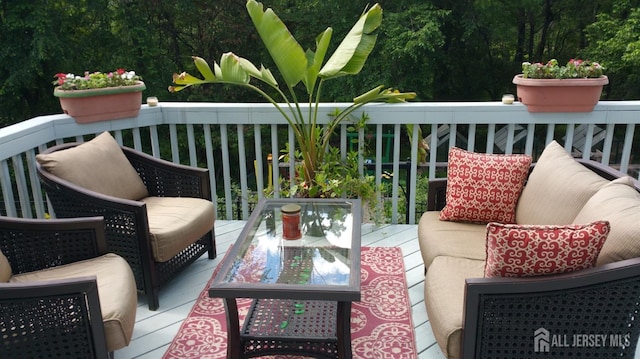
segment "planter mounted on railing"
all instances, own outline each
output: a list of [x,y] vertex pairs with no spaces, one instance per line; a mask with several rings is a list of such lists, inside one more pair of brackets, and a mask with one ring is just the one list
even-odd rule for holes
[[141,107],[142,99],[142,92],[146,87],[142,81],[138,81],[136,85],[92,89],[84,90],[62,90],[57,87],[54,91],[54,95],[59,98],[62,109],[64,113],[72,117],[79,123],[86,123],[116,119],[136,117]]
[[598,78],[558,79],[541,79],[523,78],[521,74],[514,76],[513,83],[517,85],[517,93],[518,101],[526,105],[529,112],[591,112],[599,100],[602,92],[603,86],[609,83],[607,76],[602,76]]

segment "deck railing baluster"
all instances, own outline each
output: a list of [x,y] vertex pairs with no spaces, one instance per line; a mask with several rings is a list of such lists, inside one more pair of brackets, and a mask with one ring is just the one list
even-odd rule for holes
[[[231,219],[236,215],[234,186],[240,189],[240,217],[246,218],[251,210],[250,196],[262,197],[266,188],[275,188],[274,197],[283,196],[276,186],[283,175],[295,176],[293,162],[284,163],[278,160],[286,143],[295,148],[295,140],[291,130],[279,134],[288,124],[271,104],[172,103],[164,102],[155,107],[143,106],[137,118],[79,125],[67,115],[40,116],[0,129],[0,215],[41,218],[52,211],[33,172],[35,155],[49,146],[65,142],[86,140],[106,130],[111,131],[118,142],[172,162],[209,167],[216,207],[222,218]],[[632,155],[640,152],[640,145],[636,129],[640,124],[640,101],[603,101],[590,113],[529,114],[521,104],[505,105],[498,102],[466,103],[435,103],[371,104],[354,113],[355,119],[364,113],[369,117],[367,126],[357,132],[358,143],[369,140],[368,167],[380,182],[383,171],[389,170],[395,175],[390,182],[392,221],[415,223],[419,218],[422,200],[416,190],[421,177],[433,178],[444,175],[437,164],[446,160],[448,147],[454,145],[470,150],[491,153],[528,153],[537,159],[545,144],[555,139],[576,156],[595,159],[640,179],[640,158]],[[406,132],[406,125],[420,124],[429,148],[425,164],[419,163],[416,137],[410,140]],[[327,103],[320,106],[319,121],[326,124],[335,108],[345,108],[346,104]],[[339,127],[339,145],[344,155],[351,146],[346,123]],[[254,149],[248,151],[247,147],[252,136]],[[410,194],[408,200],[402,200],[405,191]],[[270,153],[272,157],[271,167],[266,159]],[[271,135],[263,138],[263,130]],[[229,127],[236,124],[235,132]]]

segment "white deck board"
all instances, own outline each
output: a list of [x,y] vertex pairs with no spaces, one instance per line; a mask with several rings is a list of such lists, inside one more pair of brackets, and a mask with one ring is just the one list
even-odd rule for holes
[[[149,311],[143,295],[139,299],[133,338],[129,346],[115,352],[115,359],[126,359],[131,358],[150,359],[161,358],[195,302],[196,297],[203,290],[213,271],[229,247],[235,242],[244,226],[245,221],[216,221],[215,229],[218,255],[217,259],[209,260],[205,254],[160,290],[160,307],[158,311]],[[416,341],[420,359],[444,359],[435,341],[427,316],[423,299],[423,290],[424,270],[417,240],[417,225],[385,225],[377,227],[372,224],[363,224],[361,231],[363,246],[400,247],[403,253],[410,299],[412,306],[412,320],[415,327]]]

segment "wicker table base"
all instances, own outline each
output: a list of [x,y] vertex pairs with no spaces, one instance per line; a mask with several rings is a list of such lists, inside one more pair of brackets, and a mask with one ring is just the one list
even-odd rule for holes
[[255,299],[252,304],[247,314],[242,330],[234,331],[235,327],[239,329],[237,313],[237,304],[234,298],[226,298],[225,303],[229,328],[229,333],[238,332],[240,337],[229,335],[229,343],[228,358],[249,358],[270,355],[280,355],[284,354],[312,356],[316,358],[339,359],[352,359],[350,336],[350,324],[351,302],[313,301],[305,301],[285,299]]
[[243,354],[246,357],[285,353],[301,355],[311,355],[324,358],[338,358],[338,342],[336,324],[337,303],[326,301],[305,301],[269,299],[256,299],[253,303],[247,315],[240,337]]

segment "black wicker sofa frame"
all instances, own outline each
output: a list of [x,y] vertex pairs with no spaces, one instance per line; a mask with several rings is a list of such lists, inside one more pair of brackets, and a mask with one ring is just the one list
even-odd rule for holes
[[[147,295],[149,310],[156,310],[159,306],[158,292],[160,286],[167,282],[183,269],[207,252],[210,260],[216,258],[216,251],[214,229],[166,262],[157,262],[153,259],[146,207],[145,203],[105,195],[85,189],[67,181],[62,180],[36,164],[38,174],[55,212],[56,218],[68,218],[94,216],[104,216],[108,250],[125,258],[132,268],[138,290]],[[150,196],[161,197],[193,197],[212,200],[209,170],[182,165],[159,159],[136,150],[121,146],[123,152],[142,180],[148,191]],[[42,153],[50,153],[80,145],[74,142],[53,146]]]
[[[462,347],[462,358],[521,358],[544,357],[553,339],[561,341],[576,335],[584,335],[584,346],[554,347],[553,358],[582,358],[595,357],[593,345],[597,344],[590,335],[596,333],[609,335],[597,350],[598,358],[634,357],[640,334],[640,258],[634,258],[580,271],[549,276],[522,278],[466,278]],[[441,210],[445,204],[447,181],[444,177],[429,182],[427,210]],[[582,164],[605,179],[613,180],[625,174],[591,160],[577,160]],[[635,188],[640,192],[640,187],[636,180]],[[536,338],[531,340],[535,332]]]

